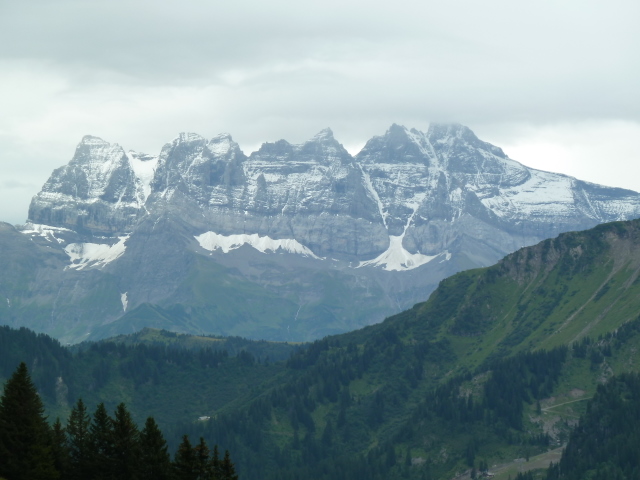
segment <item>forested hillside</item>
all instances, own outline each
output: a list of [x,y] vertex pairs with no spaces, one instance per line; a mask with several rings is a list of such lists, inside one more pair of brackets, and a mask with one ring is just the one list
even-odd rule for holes
[[[26,329],[14,330],[8,327],[0,327],[0,378],[6,379],[21,361],[26,361],[32,373],[32,377],[47,406],[51,417],[66,417],[76,400],[82,397],[89,406],[103,402],[111,410],[123,401],[129,405],[137,422],[143,422],[147,415],[154,416],[163,426],[178,421],[187,421],[212,414],[228,403],[247,397],[251,392],[284,370],[282,362],[270,362],[269,356],[257,357],[251,351],[278,354],[284,347],[290,351],[295,347],[274,346],[272,350],[265,346],[266,342],[251,342],[240,339],[216,339],[185,336],[181,338],[169,332],[147,332],[146,338],[154,338],[152,344],[113,342],[94,343],[74,349],[74,353],[46,335],[36,334]],[[218,345],[236,350],[235,345],[244,345],[232,356],[227,349],[216,349]],[[168,338],[167,344],[160,342],[159,338]]]
[[148,331],[143,335],[96,343],[71,353],[52,340],[24,330],[1,329],[0,345],[8,347],[0,374],[5,376],[11,362],[26,360],[51,414],[63,416],[80,396],[90,405],[126,402],[136,419],[152,414],[166,432],[169,443],[175,449],[184,433],[232,451],[241,477],[255,479],[450,478],[456,474],[472,475],[521,458],[523,470],[529,458],[563,444],[599,386],[616,374],[640,371],[636,350],[640,347],[640,221],[604,225],[585,232],[570,233],[514,253],[493,267],[461,273],[443,281],[428,301],[373,326],[347,334],[329,337],[293,351],[285,363],[266,359],[272,344],[254,346],[249,342],[231,352],[216,348],[221,339],[168,341],[172,334]]
[[81,398],[76,403],[64,425],[58,418],[52,426],[47,423],[42,402],[30,377],[27,366],[22,362],[6,383],[0,399],[0,476],[12,480],[189,480],[239,480],[228,451],[221,457],[216,445],[211,452],[203,438],[194,446],[185,434],[172,462],[163,434],[152,417],[148,417],[142,430],[136,425],[124,403],[119,404],[112,417],[101,402],[91,417]]

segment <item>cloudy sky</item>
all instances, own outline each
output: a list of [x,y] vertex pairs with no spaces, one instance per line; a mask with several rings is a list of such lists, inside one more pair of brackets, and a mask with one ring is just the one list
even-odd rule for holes
[[636,0],[527,1],[497,0],[402,1],[252,1],[33,0],[26,2],[0,0],[0,220],[21,224],[26,219],[29,202],[55,168],[68,162],[82,136],[89,133],[134,150],[155,153],[181,131],[192,131],[208,137],[228,131],[248,154],[264,142],[284,138],[294,143],[305,141],[327,125],[353,154],[371,137],[383,133],[394,122],[425,131],[430,121],[465,123],[482,139],[502,147],[509,156],[529,166],[569,174],[582,179],[640,191],[640,33],[640,3]]

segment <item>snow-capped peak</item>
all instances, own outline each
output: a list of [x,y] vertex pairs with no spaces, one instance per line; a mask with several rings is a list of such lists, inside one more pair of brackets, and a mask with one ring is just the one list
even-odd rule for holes
[[327,127],[316,134],[310,141],[320,142],[328,140],[334,140],[334,138],[333,133],[331,129]]
[[[100,146],[110,146],[111,144],[103,139],[99,137],[91,135],[85,135],[81,140],[78,146],[79,148],[81,145]],[[114,146],[119,146],[116,144],[114,144]]]
[[176,144],[184,143],[199,142],[206,141],[206,139],[200,135],[195,133],[189,132],[182,132],[171,142],[175,145]]
[[231,135],[227,133],[221,133],[211,139],[207,145],[207,147],[214,155],[219,156],[223,156],[227,154],[233,147],[237,145],[232,139]]

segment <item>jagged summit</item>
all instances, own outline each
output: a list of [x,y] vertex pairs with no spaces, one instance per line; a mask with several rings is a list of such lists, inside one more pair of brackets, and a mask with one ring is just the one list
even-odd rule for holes
[[456,123],[431,123],[426,135],[435,148],[446,148],[451,149],[466,145],[470,145],[474,148],[485,150],[498,157],[503,158],[509,158],[503,153],[502,149],[487,142],[480,140],[471,129],[463,125]]
[[[434,241],[420,228],[467,217],[504,228],[510,223],[518,222],[521,236],[538,238],[568,229],[589,226],[592,222],[627,218],[638,213],[637,195],[617,189],[610,190],[617,204],[609,204],[601,188],[561,175],[530,169],[507,157],[501,149],[481,140],[466,126],[454,124],[431,124],[426,133],[393,123],[383,135],[373,137],[355,157],[350,155],[327,128],[299,146],[283,140],[264,144],[248,158],[227,132],[209,139],[194,133],[181,133],[174,141],[165,145],[158,157],[133,153],[93,136],[83,137],[70,164],[55,171],[31,205],[29,221],[67,228],[78,226],[104,232],[125,232],[145,214],[179,207],[188,219],[190,208],[206,208],[198,213],[222,232],[233,233],[241,215],[244,228],[290,236],[292,227],[308,244],[315,244],[319,254],[348,255],[366,261],[384,252],[390,237],[406,233],[402,244],[411,253],[438,254],[446,250],[446,242]],[[356,228],[350,240],[333,238],[318,243],[318,236],[295,224],[309,222],[308,215],[345,215]],[[272,220],[266,228],[263,215],[283,220]],[[551,231],[546,228],[547,218],[553,218]]]
[[409,130],[404,126],[393,123],[389,128],[383,136],[396,141],[406,141],[410,138],[408,135]]
[[324,129],[323,129],[316,134],[310,141],[319,141],[334,140],[334,138],[333,131],[328,127]]
[[38,194],[33,198],[29,210],[29,222],[61,227],[71,227],[80,231],[91,231],[112,234],[128,228],[134,223],[141,208],[139,186],[136,181],[136,175],[123,148],[117,144],[111,144],[97,137],[85,136],[77,147],[74,155],[68,165],[56,169]]
[[287,158],[292,155],[296,148],[296,146],[283,139],[273,142],[267,142],[263,143],[257,151],[251,153],[250,158],[253,158],[265,156],[274,156],[281,159]]
[[211,142],[215,142],[224,140],[233,141],[231,134],[226,132],[222,132],[212,137]]
[[199,142],[206,141],[204,137],[196,133],[190,132],[182,132],[170,143],[174,144],[183,143]]
[[91,135],[85,135],[82,139],[80,143],[80,144],[85,145],[89,145],[93,144],[98,145],[109,145],[109,143],[99,137]]
[[435,159],[436,155],[430,136],[416,129],[408,129],[407,127],[396,124],[392,124],[392,126],[386,131],[384,135],[376,136],[368,141],[356,157],[360,161],[367,163],[412,163],[428,165],[431,161]]
[[468,137],[477,140],[477,138],[473,132],[467,127],[459,123],[453,122],[434,122],[429,125],[427,133],[428,136],[432,138],[442,138],[455,137],[459,138]]

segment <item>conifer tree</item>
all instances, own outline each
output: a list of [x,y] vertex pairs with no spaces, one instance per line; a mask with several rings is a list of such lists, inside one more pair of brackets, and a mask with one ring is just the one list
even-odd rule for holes
[[0,398],[0,475],[12,480],[43,480],[56,479],[60,476],[55,468],[51,442],[51,434],[45,417],[43,404],[30,377],[26,366],[23,361],[5,385],[3,394]]
[[171,478],[171,462],[167,444],[153,417],[149,417],[146,421],[145,426],[140,435],[140,480],[167,480]]
[[113,421],[109,416],[103,403],[100,403],[95,410],[89,430],[90,460],[92,478],[98,480],[112,478],[114,448],[113,439]]
[[132,480],[137,478],[140,451],[139,448],[139,431],[124,403],[122,403],[117,406],[112,423],[113,427],[113,432],[112,436],[113,446],[112,465],[115,478],[122,480]]
[[90,418],[82,399],[78,399],[77,404],[73,407],[68,420],[66,430],[68,438],[68,442],[70,463],[69,478],[72,480],[83,480],[90,478],[91,468],[91,451],[89,427],[90,427]]
[[187,435],[184,435],[181,443],[176,452],[173,464],[175,476],[176,480],[197,480],[196,463],[197,463],[195,451],[192,446]]
[[215,444],[209,462],[210,466],[210,470],[212,473],[212,478],[216,480],[222,478],[222,462],[220,458],[219,451],[217,444]]
[[209,449],[203,437],[200,437],[199,444],[194,448],[195,452],[196,466],[196,478],[199,480],[210,480],[212,477],[212,471],[210,467],[209,456]]
[[327,422],[321,438],[323,444],[328,447],[332,445],[333,439],[333,425],[330,419]]
[[66,478],[70,465],[69,451],[66,433],[65,429],[62,425],[58,417],[52,428],[51,434],[52,436],[52,453],[56,470],[60,473],[60,478]]
[[234,465],[231,461],[229,452],[230,451],[226,450],[221,466],[221,475],[219,480],[238,480],[238,475],[236,474]]

